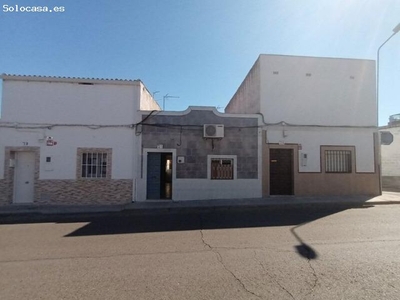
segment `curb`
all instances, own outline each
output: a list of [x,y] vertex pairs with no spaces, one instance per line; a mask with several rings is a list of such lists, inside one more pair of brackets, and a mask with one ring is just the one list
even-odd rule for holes
[[126,205],[112,206],[54,206],[50,206],[14,207],[3,210],[0,209],[0,217],[14,216],[21,215],[21,216],[60,215],[88,214],[121,213],[129,214],[132,213],[141,213],[145,214],[154,213],[162,213],[201,212],[217,210],[244,209],[253,209],[257,208],[268,209],[283,209],[285,208],[292,209],[296,207],[308,207],[333,206],[341,206],[356,207],[365,206],[388,205],[396,205],[400,204],[400,200],[378,200],[362,201],[358,200],[338,201],[305,201],[295,202],[295,200],[287,201],[272,201],[268,202],[256,201],[253,202],[249,201],[234,202],[234,200],[229,202],[225,201],[217,202],[211,204],[204,202],[173,202],[161,203],[157,202],[143,203],[131,203]]
[[393,205],[400,204],[400,201],[394,200],[388,200],[386,201],[369,201],[365,202],[365,204],[378,205]]

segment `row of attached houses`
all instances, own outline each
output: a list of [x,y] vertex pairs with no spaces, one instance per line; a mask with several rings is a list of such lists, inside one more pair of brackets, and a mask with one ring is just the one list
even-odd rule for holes
[[162,111],[141,81],[3,75],[2,113],[0,123],[0,161],[5,163],[0,164],[0,205],[19,203],[51,204],[126,204],[135,201],[160,200],[168,199],[177,201],[234,198],[258,198],[276,195],[376,195],[380,193],[379,166],[379,141],[376,121],[375,82],[375,62],[367,60],[261,55],[227,106],[223,114],[214,108],[193,106],[182,112]]

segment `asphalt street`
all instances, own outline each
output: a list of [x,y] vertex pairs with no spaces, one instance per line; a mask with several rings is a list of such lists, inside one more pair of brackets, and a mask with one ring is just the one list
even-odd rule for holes
[[274,208],[241,208],[202,210],[181,209],[178,213],[165,211],[146,213],[130,212],[66,215],[14,215],[0,217],[0,299],[399,299],[400,289],[400,205],[362,205],[355,207],[340,205],[317,205],[308,207]]

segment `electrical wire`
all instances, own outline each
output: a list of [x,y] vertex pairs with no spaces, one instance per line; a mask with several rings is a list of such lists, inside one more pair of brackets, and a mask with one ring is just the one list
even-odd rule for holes
[[[58,123],[54,124],[32,123],[4,122],[0,122],[0,128],[30,129],[51,129],[55,127],[86,127],[91,129],[110,128],[128,128],[132,129],[141,125],[144,126],[148,126],[170,128],[179,128],[187,130],[193,128],[203,128],[204,124],[186,124],[164,123],[144,123],[150,120],[157,115],[160,111],[156,110],[152,110],[145,118],[139,122],[134,124],[117,124],[113,125],[93,124],[68,124]],[[265,116],[261,113],[256,113],[262,117],[262,124],[258,125],[240,126],[223,126],[227,129],[251,129],[255,128],[278,127],[285,127],[316,128],[334,128],[375,129],[378,127],[374,126],[365,126],[343,125],[329,125],[307,124],[294,124],[283,121],[272,123],[265,122]]]
[[1,123],[0,121],[0,128],[4,128],[25,129],[51,129],[55,127],[86,127],[91,129],[110,128],[132,128],[136,125],[132,124],[111,125],[89,124],[52,124],[30,123]]

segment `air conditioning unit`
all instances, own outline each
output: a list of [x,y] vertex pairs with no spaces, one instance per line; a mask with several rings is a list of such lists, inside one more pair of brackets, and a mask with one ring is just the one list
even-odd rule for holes
[[220,124],[204,124],[203,131],[203,137],[206,138],[223,138],[224,136],[224,125]]

